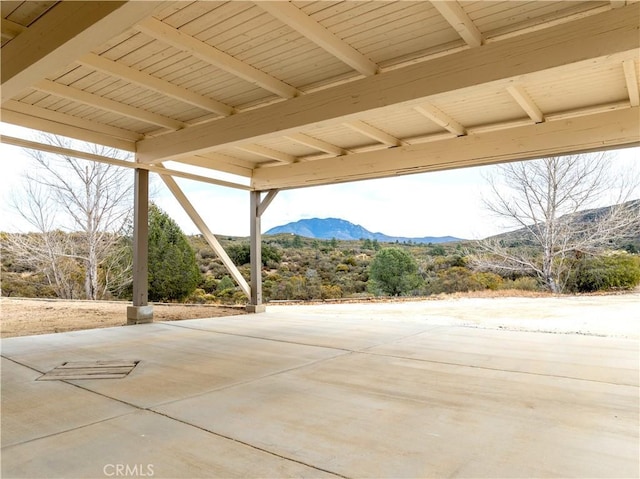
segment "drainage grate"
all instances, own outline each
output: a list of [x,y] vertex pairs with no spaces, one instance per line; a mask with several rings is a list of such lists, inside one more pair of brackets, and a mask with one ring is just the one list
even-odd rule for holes
[[116,360],[101,360],[97,361],[86,361],[66,362],[41,376],[37,380],[75,380],[98,379],[117,379],[126,377],[135,367],[140,361]]

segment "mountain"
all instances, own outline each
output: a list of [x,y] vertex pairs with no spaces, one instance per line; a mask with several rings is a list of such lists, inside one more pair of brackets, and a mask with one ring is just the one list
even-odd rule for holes
[[[572,214],[561,216],[558,220],[560,224],[570,224],[574,229],[582,230],[590,227],[590,224],[598,221],[604,216],[609,215],[613,208],[622,208],[628,210],[631,214],[635,215],[634,227],[628,236],[619,237],[609,240],[610,245],[617,248],[625,248],[632,247],[636,250],[640,250],[640,200],[632,200],[627,202],[619,204],[579,211]],[[520,228],[490,237],[490,239],[498,240],[506,242],[512,245],[530,245],[535,244],[532,234],[527,228]],[[543,222],[540,226],[544,226]]]
[[312,219],[305,219],[272,228],[265,233],[265,235],[286,234],[293,234],[304,237],[320,239],[355,240],[366,239],[377,240],[380,242],[402,242],[425,243],[440,243],[456,241],[462,240],[453,236],[411,238],[407,237],[391,236],[378,232],[374,233],[369,231],[363,227],[342,219],[332,218],[321,219],[317,218]]

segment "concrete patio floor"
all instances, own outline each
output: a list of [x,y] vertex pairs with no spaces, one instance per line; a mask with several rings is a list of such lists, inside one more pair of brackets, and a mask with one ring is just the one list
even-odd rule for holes
[[[131,326],[2,340],[2,477],[104,478],[109,477],[203,478],[358,477],[420,478],[425,477],[639,477],[639,365],[637,295],[607,303],[580,303],[552,298],[526,301],[511,312],[500,301],[480,300],[445,305],[434,302],[384,304],[269,307],[265,314]],[[132,360],[141,361],[125,379],[38,381],[39,376],[67,361]],[[612,332],[576,329],[588,312],[603,321],[629,325]]]

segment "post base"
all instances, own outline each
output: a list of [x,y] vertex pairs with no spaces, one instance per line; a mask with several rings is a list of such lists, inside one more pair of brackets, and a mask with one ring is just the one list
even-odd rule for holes
[[127,324],[130,325],[150,323],[154,322],[153,321],[153,306],[149,305],[143,306],[127,306]]
[[246,307],[246,311],[249,313],[264,313],[266,310],[266,305],[262,304],[257,305],[249,304]]

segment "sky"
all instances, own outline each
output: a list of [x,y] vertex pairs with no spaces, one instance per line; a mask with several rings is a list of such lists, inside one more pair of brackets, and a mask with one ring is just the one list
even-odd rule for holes
[[[474,167],[470,168],[324,186],[281,191],[262,216],[262,233],[275,226],[307,218],[341,218],[362,226],[368,230],[394,236],[416,237],[431,236],[453,236],[466,239],[479,239],[508,230],[506,225],[498,222],[485,208],[482,200],[489,195],[488,183],[485,176],[496,167]],[[249,192],[177,178],[178,183],[214,234],[234,236],[249,236]],[[22,149],[0,143],[0,179],[2,203],[0,210],[0,231],[28,231],[27,225],[9,206],[10,195],[19,195],[24,185],[23,175],[32,161]],[[152,200],[173,218],[187,235],[199,232],[158,177],[152,180]],[[615,150],[611,167],[623,171],[638,167],[640,163],[640,148]],[[0,131],[6,134],[25,137],[24,130],[0,123]]]

